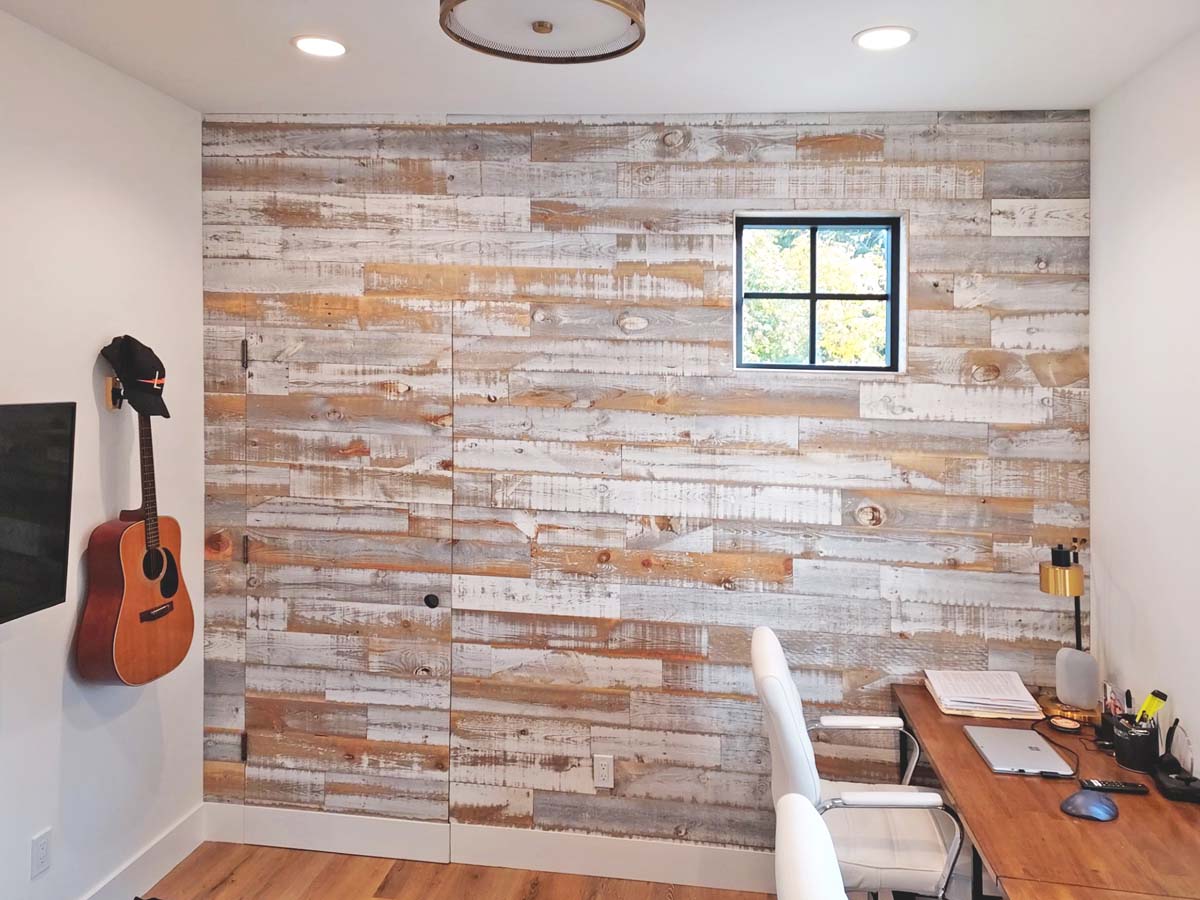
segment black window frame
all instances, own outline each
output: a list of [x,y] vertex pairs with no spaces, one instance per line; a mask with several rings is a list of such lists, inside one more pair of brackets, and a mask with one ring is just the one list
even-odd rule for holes
[[[900,372],[900,296],[901,218],[897,216],[859,217],[843,216],[740,216],[735,219],[736,237],[736,292],[735,313],[736,367],[740,369],[853,372]],[[880,226],[889,228],[886,294],[839,294],[818,292],[818,277],[817,236],[820,228],[844,228],[856,226]],[[817,364],[817,305],[823,300],[869,300],[886,302],[887,366],[862,366]],[[810,267],[808,292],[744,292],[743,287],[743,233],[746,228],[810,228]],[[743,301],[754,299],[783,299],[809,303],[809,364],[748,362],[743,359]]]

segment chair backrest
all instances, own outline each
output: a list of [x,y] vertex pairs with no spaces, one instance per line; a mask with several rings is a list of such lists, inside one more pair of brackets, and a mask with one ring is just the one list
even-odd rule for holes
[[759,626],[754,631],[752,642],[752,665],[757,693],[764,708],[766,729],[772,755],[772,791],[775,801],[787,793],[800,793],[815,805],[821,801],[820,784],[814,754],[805,723],[800,695],[792,678],[783,649],[777,637],[769,627]]
[[790,793],[778,798],[776,806],[776,845],[775,857],[776,893],[778,900],[847,900],[845,889],[836,852],[829,832],[822,818],[809,800],[798,794]]

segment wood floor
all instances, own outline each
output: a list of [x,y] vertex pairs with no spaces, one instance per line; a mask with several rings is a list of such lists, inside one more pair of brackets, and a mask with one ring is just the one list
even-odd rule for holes
[[164,900],[407,900],[643,900],[770,900],[767,894],[725,891],[613,879],[452,864],[445,865],[212,842],[203,844],[144,896]]

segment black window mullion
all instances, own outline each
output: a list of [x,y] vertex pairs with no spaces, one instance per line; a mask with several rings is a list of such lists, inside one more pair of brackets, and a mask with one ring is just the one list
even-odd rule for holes
[[817,234],[818,226],[813,226],[810,230],[810,277],[809,294],[810,300],[809,341],[810,345],[809,364],[815,366],[816,362],[816,336],[817,332],[816,321],[817,304],[816,295],[818,290],[817,277]]

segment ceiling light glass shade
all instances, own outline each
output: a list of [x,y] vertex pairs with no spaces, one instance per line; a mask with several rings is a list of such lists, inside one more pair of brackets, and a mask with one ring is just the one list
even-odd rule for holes
[[504,58],[543,63],[584,63],[614,58],[634,50],[645,38],[645,0],[440,0],[440,26],[455,41],[482,52]]
[[341,56],[346,53],[346,47],[339,42],[332,39],[316,36],[298,36],[292,39],[292,43],[296,48],[309,55],[332,58]]
[[871,50],[886,50],[897,49],[906,45],[912,41],[917,34],[913,29],[903,26],[881,26],[867,29],[856,34],[853,38],[853,42],[861,48]]

